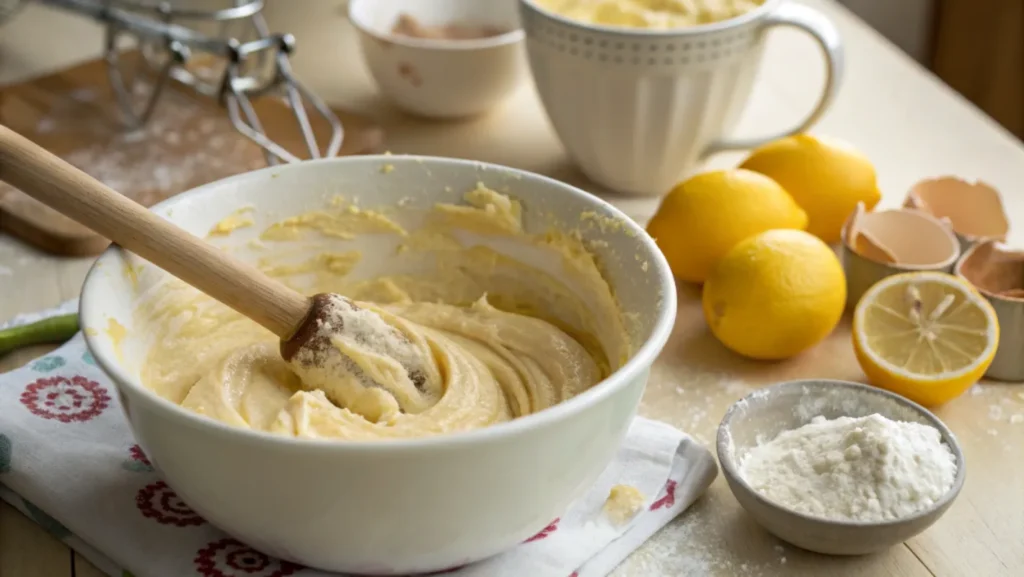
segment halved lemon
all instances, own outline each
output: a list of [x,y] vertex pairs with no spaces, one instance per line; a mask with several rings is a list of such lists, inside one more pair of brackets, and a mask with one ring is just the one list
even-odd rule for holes
[[871,286],[856,306],[853,319],[853,345],[858,362],[872,384],[899,394],[924,405],[938,405],[957,397],[979,380],[992,362],[999,341],[999,324],[993,308],[977,290],[962,278],[939,272],[913,272],[888,277]]

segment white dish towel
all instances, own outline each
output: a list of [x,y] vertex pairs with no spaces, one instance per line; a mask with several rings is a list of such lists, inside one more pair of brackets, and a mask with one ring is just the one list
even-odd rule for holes
[[[161,481],[134,440],[120,407],[115,387],[93,361],[80,334],[58,350],[15,371],[0,375],[0,496],[113,577],[330,577],[326,573],[270,558],[229,537],[197,516]],[[687,435],[667,425],[637,417],[614,460],[590,490],[536,536],[504,554],[441,574],[450,577],[601,577],[610,574],[619,563],[700,496],[717,475],[717,466],[710,452]],[[618,484],[634,486],[645,496],[645,504],[631,520],[615,525],[602,510],[612,487]],[[57,310],[17,319],[25,323],[57,312]],[[73,310],[75,303],[69,303],[58,310]]]

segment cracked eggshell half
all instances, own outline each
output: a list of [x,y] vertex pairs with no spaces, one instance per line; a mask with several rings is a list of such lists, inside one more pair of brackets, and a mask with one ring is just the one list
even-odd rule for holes
[[847,305],[852,308],[872,285],[888,276],[905,272],[924,271],[951,272],[961,253],[959,243],[950,226],[926,212],[906,208],[868,213],[861,202],[850,216],[842,231],[840,254],[847,280]]
[[1013,250],[996,240],[986,240],[978,243],[966,251],[955,267],[955,273],[974,285],[991,304],[997,315],[1000,327],[1000,340],[996,354],[986,373],[986,377],[1005,381],[1018,382],[1024,381],[1024,358],[1019,354],[1024,348],[1024,250]]
[[922,180],[913,186],[907,196],[903,206],[920,210],[949,223],[961,244],[961,250],[966,251],[971,245],[984,240],[993,239],[1002,241],[1006,239],[1010,227],[1008,218],[999,192],[991,186],[980,181],[970,182],[960,178],[948,176],[932,179]]

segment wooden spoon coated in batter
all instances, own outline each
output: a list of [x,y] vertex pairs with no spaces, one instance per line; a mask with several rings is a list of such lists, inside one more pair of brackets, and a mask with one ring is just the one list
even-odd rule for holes
[[[147,260],[268,329],[281,339],[280,351],[307,387],[327,390],[336,382],[356,382],[368,387],[380,386],[361,374],[358,364],[332,345],[333,338],[341,334],[401,363],[413,385],[419,388],[425,375],[422,356],[405,335],[385,322],[374,312],[358,307],[347,298],[334,294],[320,294],[307,298],[250,265],[237,260],[109,188],[97,180],[4,126],[0,125],[0,179]],[[405,412],[421,412],[426,406],[399,407]],[[342,400],[332,396],[335,404]]]

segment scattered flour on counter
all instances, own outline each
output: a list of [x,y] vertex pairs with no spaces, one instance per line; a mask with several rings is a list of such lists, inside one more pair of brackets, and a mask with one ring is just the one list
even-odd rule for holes
[[768,551],[754,546],[732,551],[722,535],[707,533],[716,530],[709,527],[707,517],[689,510],[679,518],[665,526],[659,533],[627,558],[611,573],[610,577],[708,577],[714,575],[737,577],[772,577],[782,574],[787,563],[786,548],[781,545],[775,545]]
[[[252,143],[243,137],[227,138],[235,133],[227,116],[205,119],[206,109],[188,96],[167,90],[150,120],[138,129],[121,131],[104,117],[82,119],[80,129],[89,131],[86,143],[63,154],[64,159],[116,190],[147,206],[198,184],[265,166],[265,160]],[[38,121],[35,129],[40,133],[54,133],[72,121],[77,122],[83,110],[73,102],[93,102],[101,96],[94,88],[77,89],[61,95],[47,115]]]
[[1002,409],[999,405],[994,404],[989,406],[989,410],[988,415],[989,419],[994,420],[1001,420],[1003,414]]
[[38,121],[35,129],[37,133],[42,134],[48,134],[54,132],[58,124],[52,118],[44,117]]
[[857,418],[841,417],[832,421],[816,415],[809,424],[794,430],[784,431],[773,440],[756,446],[742,460],[740,474],[756,491],[775,503],[798,512],[820,518],[874,522],[902,518],[927,508],[943,497],[953,484],[958,469],[954,455],[942,440],[938,429],[923,424],[891,420],[877,414]]
[[656,367],[652,368],[652,381],[657,378],[674,384],[666,387],[659,394],[647,395],[641,400],[641,412],[646,417],[665,421],[685,431],[699,441],[706,444],[714,442],[716,428],[727,407],[757,388],[758,384],[746,383],[729,373],[682,366],[674,366],[670,369]]
[[97,96],[96,90],[94,88],[86,87],[82,87],[71,91],[70,96],[72,99],[80,102],[91,102],[96,100]]

